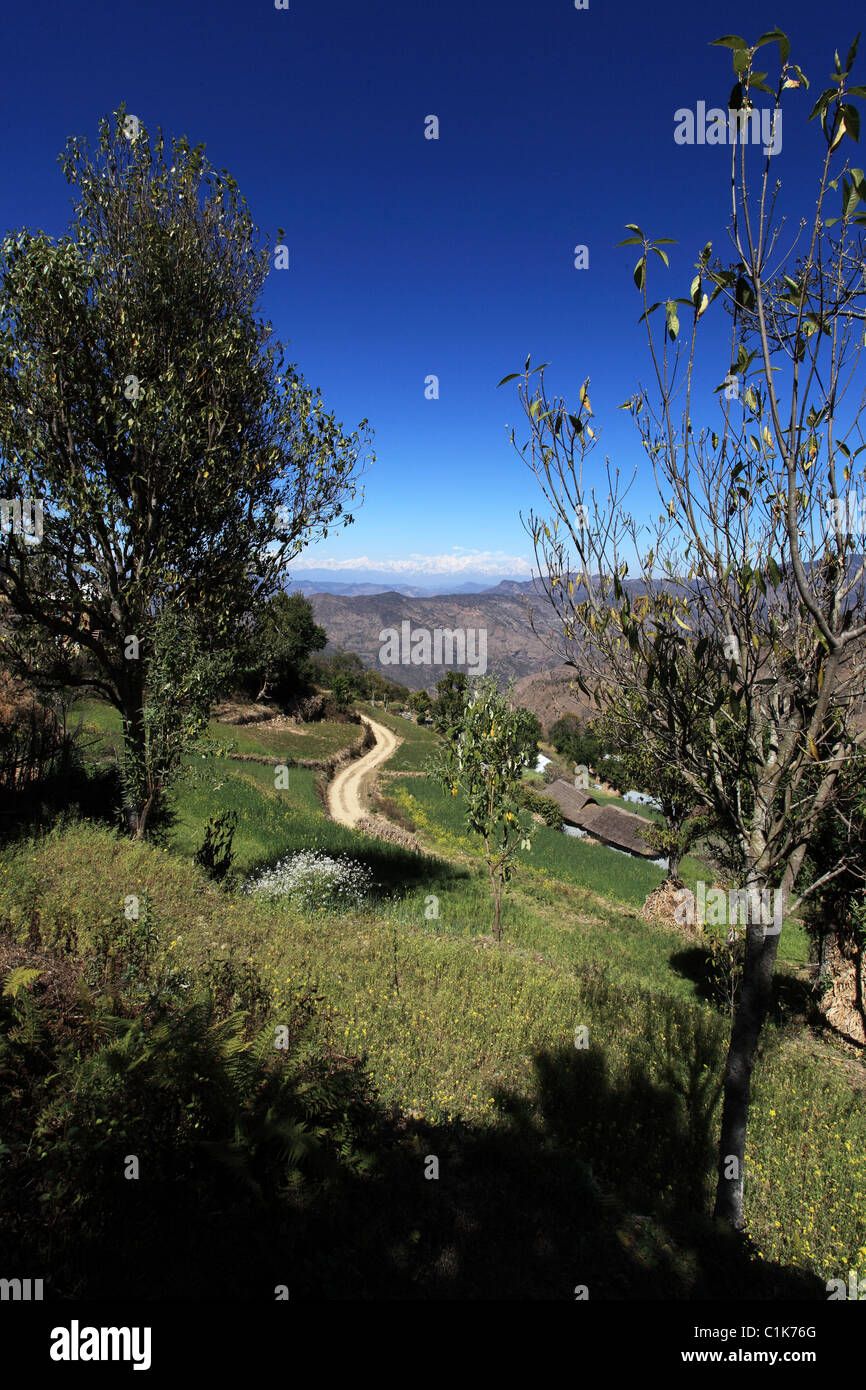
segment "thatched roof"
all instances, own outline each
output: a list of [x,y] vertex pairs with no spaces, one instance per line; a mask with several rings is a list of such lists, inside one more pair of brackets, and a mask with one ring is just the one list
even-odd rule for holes
[[611,805],[600,805],[588,792],[578,789],[562,778],[547,786],[544,794],[556,801],[562,811],[564,822],[583,830],[597,839],[616,848],[649,858],[655,858],[656,852],[647,846],[643,833],[647,825],[645,818]]
[[644,833],[647,823],[644,818],[611,805],[601,806],[594,802],[585,806],[575,823],[594,837],[616,848],[653,859],[657,853],[646,844]]
[[543,794],[556,801],[562,812],[564,821],[574,825],[580,825],[579,816],[587,805],[595,806],[599,805],[588,793],[575,787],[563,779],[559,779],[546,787]]

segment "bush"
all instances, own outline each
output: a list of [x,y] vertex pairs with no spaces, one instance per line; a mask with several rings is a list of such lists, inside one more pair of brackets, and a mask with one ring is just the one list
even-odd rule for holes
[[233,886],[233,877],[231,873],[233,858],[233,838],[237,826],[238,816],[236,810],[229,810],[209,819],[206,827],[204,841],[194,856],[194,862],[204,869],[208,876],[228,889]]
[[[0,1151],[3,1157],[0,1218],[8,1245],[21,1268],[50,1264],[52,1285],[62,1296],[108,1297],[122,1273],[142,1293],[166,1272],[167,1253],[187,1248],[197,1252],[200,1273],[226,1254],[220,1243],[228,1225],[232,1225],[232,1262],[256,1266],[255,1239],[239,1262],[237,1246],[257,1222],[259,1241],[272,1234],[301,1178],[327,1180],[339,1170],[354,1171],[365,1164],[354,1139],[363,1081],[351,1068],[339,1070],[319,1048],[299,1044],[311,1021],[309,1008],[297,1019],[224,1012],[211,990],[161,990],[142,1006],[87,990],[80,968],[61,955],[23,951],[0,939]],[[107,1263],[104,1252],[120,1228],[124,1233],[123,1254]],[[139,1160],[142,1182],[123,1180],[131,1156]],[[286,1025],[280,1041],[274,1024]],[[172,1276],[185,1288],[182,1271]]]
[[529,810],[540,815],[544,821],[546,825],[558,830],[562,829],[563,819],[561,810],[557,802],[552,798],[541,795],[525,784],[520,784],[516,790],[516,798],[519,804]]
[[308,911],[361,906],[369,899],[375,886],[370,870],[365,865],[347,857],[333,858],[319,851],[303,851],[287,857],[272,868],[247,881],[244,890],[273,901],[288,900],[294,905]]

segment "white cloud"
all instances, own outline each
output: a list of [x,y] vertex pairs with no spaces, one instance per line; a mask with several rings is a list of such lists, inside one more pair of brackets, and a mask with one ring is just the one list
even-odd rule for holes
[[346,570],[401,574],[455,575],[469,573],[503,577],[531,576],[533,570],[528,560],[519,556],[509,556],[499,552],[472,550],[454,547],[451,553],[436,555],[413,554],[403,559],[375,559],[365,555],[346,559],[321,558],[293,561],[291,567],[293,573],[300,573],[305,569],[326,570],[337,572]]

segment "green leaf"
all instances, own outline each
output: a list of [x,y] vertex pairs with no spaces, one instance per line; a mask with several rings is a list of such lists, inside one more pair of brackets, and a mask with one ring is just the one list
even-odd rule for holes
[[748,69],[749,61],[749,55],[746,50],[738,49],[733,52],[733,63],[734,71],[740,76],[744,75]]
[[20,991],[27,988],[42,973],[41,969],[19,966],[10,970],[4,982],[2,992],[3,996],[15,998]]
[[510,381],[518,378],[521,375],[517,373],[512,373],[503,378],[497,385],[497,389],[503,385]]
[[859,41],[860,33],[858,32],[849,50],[846,58],[845,69],[846,74],[850,72],[856,57]]
[[825,112],[830,102],[837,95],[833,88],[825,90],[817,99],[808,118],[810,121],[817,115]]
[[755,45],[756,49],[768,42],[779,41],[780,57],[782,64],[786,63],[790,54],[790,40],[784,32],[777,28],[760,36]]
[[645,283],[646,263],[646,257],[644,256],[636,264],[633,274],[634,281],[638,291],[642,291]]
[[710,42],[710,46],[723,46],[730,49],[747,49],[748,45],[744,39],[737,35],[727,35]]
[[860,114],[858,108],[853,105],[847,103],[843,103],[841,109],[847,133],[856,141],[859,141],[860,123]]
[[843,179],[843,215],[847,218],[860,200],[860,197],[855,186]]

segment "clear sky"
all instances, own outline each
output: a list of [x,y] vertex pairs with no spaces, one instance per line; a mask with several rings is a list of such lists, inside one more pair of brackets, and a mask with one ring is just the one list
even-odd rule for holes
[[[533,550],[518,516],[540,501],[536,483],[509,444],[507,426],[521,427],[514,388],[495,385],[527,357],[550,362],[549,386],[573,398],[587,375],[602,442],[593,459],[600,472],[606,452],[627,477],[640,467],[632,504],[638,513],[656,497],[635,427],[618,406],[650,372],[639,297],[632,281],[634,248],[614,249],[632,221],[654,236],[675,236],[670,273],[653,270],[651,299],[686,294],[704,242],[727,254],[729,150],[674,143],[676,109],[726,105],[733,78],[730,53],[708,43],[726,32],[752,40],[777,25],[787,32],[812,89],[792,94],[776,166],[792,211],[809,214],[822,142],[816,122],[804,124],[815,96],[828,84],[835,46],[845,54],[864,13],[853,0],[742,2],[713,6],[593,0],[580,12],[571,0],[441,0],[437,3],[292,0],[286,11],[265,0],[145,0],[133,6],[86,0],[82,4],[16,5],[4,14],[4,73],[0,93],[3,138],[0,225],[62,233],[68,223],[70,191],[55,160],[72,133],[96,139],[98,120],[122,102],[149,127],[204,142],[213,165],[231,170],[264,232],[285,228],[291,268],[270,273],[262,307],[304,374],[348,428],[367,416],[375,429],[377,461],[365,480],[366,500],[354,526],[305,553],[306,566],[498,578],[528,576]],[[714,420],[713,388],[728,371],[722,338],[703,376],[708,424]],[[574,269],[574,246],[588,246],[589,269]],[[425,140],[425,117],[439,118],[439,140]],[[439,377],[439,400],[425,400],[425,378]],[[778,71],[778,48],[766,49],[771,77]],[[866,81],[866,42],[854,78]]]

